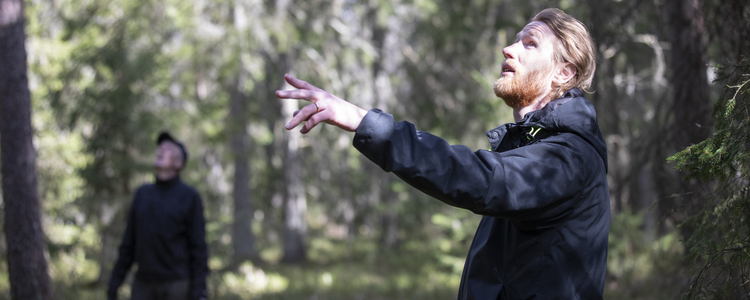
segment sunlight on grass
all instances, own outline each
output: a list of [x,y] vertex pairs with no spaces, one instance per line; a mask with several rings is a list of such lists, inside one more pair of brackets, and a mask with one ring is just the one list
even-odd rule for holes
[[242,265],[237,273],[226,273],[222,276],[223,284],[222,289],[226,289],[226,292],[238,295],[258,295],[270,293],[276,293],[284,291],[289,287],[289,281],[286,277],[273,273],[266,273],[261,269],[255,267],[248,263]]
[[322,274],[321,275],[321,281],[323,284],[324,285],[328,287],[332,285],[333,281],[333,278],[330,273],[326,272]]

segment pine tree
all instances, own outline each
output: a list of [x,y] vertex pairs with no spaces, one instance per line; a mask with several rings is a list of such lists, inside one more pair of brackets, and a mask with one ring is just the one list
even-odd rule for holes
[[684,150],[668,159],[676,164],[677,169],[687,173],[688,178],[698,178],[708,183],[700,197],[702,210],[688,219],[684,225],[692,226],[695,230],[686,244],[698,268],[694,274],[686,295],[689,299],[730,299],[747,297],[750,288],[746,283],[750,275],[750,177],[750,96],[750,59],[744,58],[740,63],[719,68],[718,82],[725,84],[724,94],[716,104],[714,114],[716,132],[709,138]]

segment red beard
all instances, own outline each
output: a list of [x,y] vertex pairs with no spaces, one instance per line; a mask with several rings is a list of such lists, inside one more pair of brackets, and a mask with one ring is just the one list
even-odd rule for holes
[[512,108],[522,108],[530,105],[540,96],[543,91],[543,85],[545,77],[549,72],[545,68],[541,68],[529,71],[514,67],[514,75],[509,78],[499,78],[494,84],[493,89],[497,97],[502,98],[507,105]]

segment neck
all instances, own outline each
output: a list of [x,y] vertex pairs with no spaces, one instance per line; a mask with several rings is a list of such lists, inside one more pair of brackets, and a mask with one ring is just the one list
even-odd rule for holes
[[171,179],[172,179],[178,175],[177,171],[169,169],[170,170],[163,170],[157,169],[156,172],[156,176],[158,180],[163,181],[167,181]]
[[541,96],[536,99],[529,105],[524,107],[517,108],[513,108],[513,112],[514,120],[517,122],[523,119],[526,114],[530,112],[538,110],[542,108],[549,102],[546,96]]

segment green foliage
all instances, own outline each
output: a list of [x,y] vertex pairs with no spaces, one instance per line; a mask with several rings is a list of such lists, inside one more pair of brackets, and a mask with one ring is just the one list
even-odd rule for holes
[[689,147],[668,159],[676,163],[678,169],[687,172],[688,176],[695,177],[710,183],[702,198],[701,210],[684,224],[695,229],[687,244],[697,267],[686,295],[689,299],[722,299],[746,297],[750,291],[746,283],[750,275],[750,217],[750,181],[747,176],[750,172],[750,145],[748,139],[750,135],[750,65],[750,59],[745,58],[739,63],[719,68],[719,76],[717,80],[726,86],[723,96],[715,107],[716,132],[713,136],[698,144]]
[[676,168],[687,173],[689,177],[697,177],[704,181],[717,180],[723,181],[732,178],[747,176],[750,165],[750,154],[747,150],[750,143],[748,139],[750,135],[750,105],[746,95],[750,93],[750,59],[746,58],[736,65],[717,67],[718,73],[717,81],[725,83],[726,87],[722,100],[716,103],[714,117],[716,121],[716,131],[713,136],[676,154],[667,160],[671,162],[676,162]]
[[681,292],[680,265],[683,260],[684,248],[677,232],[672,232],[662,236],[656,236],[656,232],[644,229],[643,223],[644,217],[644,212],[634,213],[630,211],[623,211],[612,217],[610,228],[610,234],[607,264],[607,272],[608,280],[605,289],[605,298],[620,299],[673,299]]

